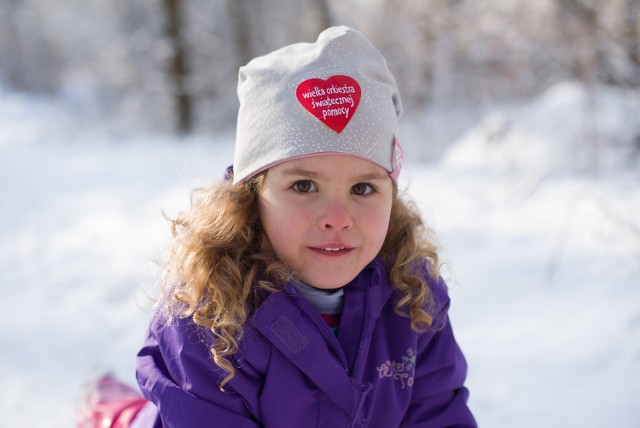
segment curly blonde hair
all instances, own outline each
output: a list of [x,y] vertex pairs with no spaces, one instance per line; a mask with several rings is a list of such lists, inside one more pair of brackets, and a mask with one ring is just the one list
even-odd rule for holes
[[[262,228],[258,214],[257,201],[266,173],[262,173],[246,181],[234,185],[229,181],[192,191],[190,209],[171,221],[174,243],[165,266],[164,278],[165,294],[162,300],[169,317],[192,318],[193,322],[211,331],[217,337],[210,349],[215,364],[228,373],[220,385],[221,389],[236,373],[231,359],[238,350],[238,343],[243,334],[243,327],[248,317],[266,295],[281,290],[284,283],[294,275],[277,259]],[[401,197],[394,184],[393,201],[388,232],[380,254],[390,268],[390,280],[399,295],[395,308],[396,313],[410,318],[412,330],[419,332],[428,328],[434,323],[430,313],[433,305],[433,298],[429,287],[422,278],[420,270],[426,261],[430,276],[437,277],[439,264],[437,251],[416,208]]]

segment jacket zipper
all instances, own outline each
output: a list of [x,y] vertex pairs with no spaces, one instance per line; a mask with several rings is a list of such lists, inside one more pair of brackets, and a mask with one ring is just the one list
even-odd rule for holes
[[337,353],[346,373],[349,373],[347,358],[337,338],[329,328],[326,323],[312,305],[294,289],[291,289],[296,291],[292,294],[298,303],[312,320],[321,333],[330,343]]
[[368,384],[360,385],[361,390],[359,399],[349,428],[354,428],[358,426],[365,426],[366,422],[360,416],[361,411],[362,413],[362,408],[366,399],[373,387],[371,383],[366,383]]
[[366,340],[368,340],[369,332],[371,328],[372,317],[371,313],[372,309],[373,292],[370,288],[366,288],[366,296],[364,312],[364,320],[358,350],[354,362],[354,367],[353,378],[359,385],[362,381],[365,362],[361,361],[363,357],[363,350]]

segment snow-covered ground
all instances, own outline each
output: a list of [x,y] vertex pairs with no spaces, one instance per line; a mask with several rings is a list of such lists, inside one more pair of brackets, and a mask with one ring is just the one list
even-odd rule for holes
[[[469,363],[470,405],[482,427],[635,427],[640,419],[640,178],[637,154],[633,154],[633,135],[640,136],[640,99],[601,88],[602,104],[595,112],[584,108],[589,98],[579,86],[564,83],[517,110],[495,111],[457,141],[437,164],[413,162],[410,154],[420,152],[424,134],[410,133],[403,138],[408,159],[403,180],[439,237],[452,296],[452,321]],[[134,357],[146,331],[158,269],[154,263],[167,247],[169,232],[161,210],[171,216],[187,205],[189,189],[217,179],[231,160],[231,137],[192,137],[185,141],[105,130],[91,126],[56,103],[0,91],[0,281],[3,293],[0,314],[0,411],[3,427],[71,427],[86,377],[107,370],[134,384]],[[593,138],[594,152],[578,143],[584,137]],[[574,173],[596,166],[597,174]],[[598,119],[597,123],[581,120],[587,113]]]

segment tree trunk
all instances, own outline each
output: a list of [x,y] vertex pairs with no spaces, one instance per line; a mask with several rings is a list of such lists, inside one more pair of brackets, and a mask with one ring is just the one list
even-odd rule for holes
[[318,25],[320,26],[320,31],[321,31],[331,26],[333,21],[331,15],[328,0],[311,0],[312,5],[315,10],[317,14]]
[[628,49],[630,57],[635,64],[640,67],[640,0],[629,0],[627,4],[625,25],[626,29],[625,33],[627,40]]
[[247,5],[245,0],[228,0],[228,12],[230,17],[235,44],[236,52],[237,68],[244,65],[254,57],[254,53],[251,41],[252,36],[251,31],[252,27]]
[[180,0],[163,0],[163,5],[166,18],[166,25],[165,29],[166,35],[172,46],[172,56],[169,61],[168,68],[168,72],[172,87],[172,93],[175,112],[177,120],[176,124],[178,132],[185,134],[193,130],[193,101],[187,83],[188,76],[189,72],[188,67],[188,53],[183,39],[182,16],[181,4]]

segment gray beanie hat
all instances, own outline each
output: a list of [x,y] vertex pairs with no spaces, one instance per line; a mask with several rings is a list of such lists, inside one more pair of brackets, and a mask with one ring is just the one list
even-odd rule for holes
[[238,93],[240,104],[238,116],[234,164],[234,183],[238,183],[278,163],[295,158],[325,154],[348,154],[374,162],[388,171],[392,178],[396,179],[400,169],[402,151],[397,140],[397,121],[403,111],[396,83],[383,56],[361,33],[348,27],[330,27],[322,32],[315,43],[300,43],[287,46],[251,61],[239,70]]

